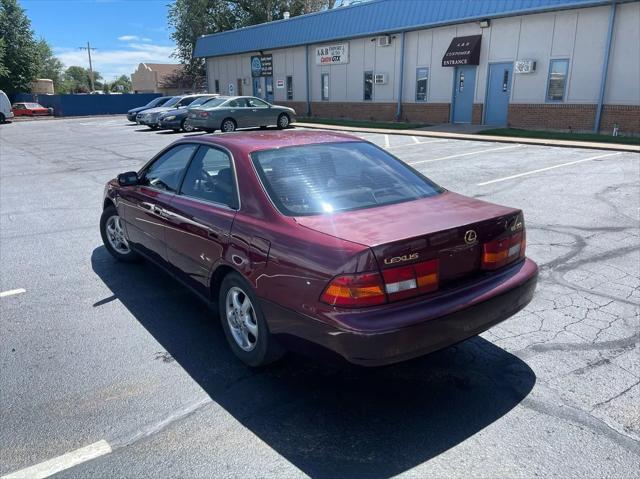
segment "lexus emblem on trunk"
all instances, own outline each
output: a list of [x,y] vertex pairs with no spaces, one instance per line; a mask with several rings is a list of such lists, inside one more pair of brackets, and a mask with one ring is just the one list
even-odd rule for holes
[[469,230],[465,232],[464,239],[466,244],[472,244],[476,242],[477,240],[477,235],[476,231],[472,230]]

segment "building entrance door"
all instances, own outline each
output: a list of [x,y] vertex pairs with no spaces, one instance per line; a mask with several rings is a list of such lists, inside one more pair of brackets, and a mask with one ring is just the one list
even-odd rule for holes
[[507,125],[508,109],[512,80],[512,75],[513,67],[512,63],[495,63],[489,65],[489,73],[486,104],[485,124],[490,125]]
[[453,104],[453,123],[471,123],[472,119],[473,100],[474,96],[475,86],[476,66],[458,66],[456,69],[454,79]]

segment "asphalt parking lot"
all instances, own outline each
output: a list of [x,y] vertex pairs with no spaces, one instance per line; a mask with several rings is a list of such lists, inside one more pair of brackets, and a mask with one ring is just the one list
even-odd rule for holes
[[376,369],[344,368],[293,355],[266,370],[248,370],[229,352],[216,318],[189,293],[150,264],[115,264],[102,245],[98,228],[104,182],[120,172],[137,169],[158,150],[182,136],[131,125],[124,118],[111,117],[13,123],[0,127],[0,476],[33,466],[53,472],[51,459],[87,446],[99,457],[60,472],[57,477],[373,477],[637,477],[640,452],[640,230],[640,155],[633,153],[370,134],[360,135],[382,146],[450,190],[525,210],[529,256],[539,263],[541,274],[535,299],[523,312],[478,337],[443,351],[407,363]]

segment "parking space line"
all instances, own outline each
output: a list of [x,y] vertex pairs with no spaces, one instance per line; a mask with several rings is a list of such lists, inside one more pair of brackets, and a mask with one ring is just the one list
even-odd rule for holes
[[17,288],[19,289],[7,290],[9,291],[0,292],[0,298],[14,295],[21,294],[26,292],[26,290],[22,288]]
[[610,157],[620,155],[618,151],[617,153],[612,153],[600,155],[584,159],[574,161],[551,166],[539,169],[529,171],[506,177],[496,179],[476,184],[478,186],[483,186],[491,184],[521,177],[528,175],[546,171],[553,169],[562,167],[581,163],[598,159]]
[[449,140],[445,139],[434,139],[436,140],[423,141],[419,141],[415,143],[411,143],[399,145],[393,145],[385,149],[390,149],[404,147],[409,147],[413,146],[426,144],[440,142],[446,142]]
[[0,479],[43,479],[87,461],[92,460],[103,455],[111,453],[112,449],[108,442],[103,439],[97,442],[43,462],[9,474],[1,476]]
[[390,141],[389,136],[390,135],[386,134],[384,136],[384,148],[386,149],[390,147]]
[[415,136],[411,136],[412,139],[415,144],[419,144],[420,142]]
[[421,160],[413,162],[407,162],[408,164],[413,165],[423,163],[427,163],[445,160],[485,153],[496,151],[518,148],[524,146],[520,144],[516,144],[516,145],[494,148],[463,153],[452,155],[447,156],[433,159]]

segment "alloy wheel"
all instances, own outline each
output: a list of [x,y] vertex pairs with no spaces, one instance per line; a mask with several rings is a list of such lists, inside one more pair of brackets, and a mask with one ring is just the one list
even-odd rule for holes
[[233,121],[231,120],[225,120],[222,125],[222,128],[221,128],[223,132],[233,132],[235,129],[235,125]]
[[231,334],[235,342],[243,351],[250,352],[256,347],[259,332],[256,313],[249,297],[241,288],[234,286],[227,292],[225,304],[226,308],[226,315]]
[[107,238],[111,247],[118,253],[125,255],[130,253],[130,249],[127,240],[126,240],[120,217],[118,215],[114,215],[109,217],[105,225]]
[[287,128],[289,125],[289,119],[287,115],[281,115],[279,119],[279,127],[283,129]]

